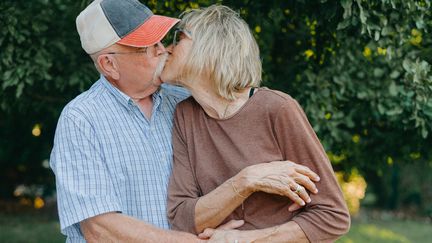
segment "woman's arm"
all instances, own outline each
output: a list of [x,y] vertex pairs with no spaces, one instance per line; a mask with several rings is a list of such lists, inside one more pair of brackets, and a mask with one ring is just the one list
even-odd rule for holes
[[247,167],[230,179],[205,196],[200,197],[195,208],[195,215],[196,231],[201,232],[207,228],[215,228],[239,206],[248,197],[255,191],[259,191],[286,196],[299,205],[303,206],[311,200],[306,190],[302,190],[299,195],[293,191],[297,184],[303,185],[312,192],[317,193],[317,190],[312,180],[319,180],[317,175],[306,167],[287,161],[275,161],[277,162],[264,163]]
[[295,100],[289,97],[286,104],[282,105],[278,111],[274,124],[276,137],[285,159],[296,161],[310,168],[320,175],[321,179],[317,186],[320,192],[311,196],[312,201],[304,207],[303,211],[295,216],[292,220],[300,226],[311,242],[333,242],[339,237],[347,232],[350,226],[350,216],[340,188],[335,177],[334,172],[325,152],[319,140],[308,121],[306,116],[301,108]]

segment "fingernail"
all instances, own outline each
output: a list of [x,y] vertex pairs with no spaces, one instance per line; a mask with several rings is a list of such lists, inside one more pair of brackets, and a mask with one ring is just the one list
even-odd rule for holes
[[320,177],[316,177],[316,180],[319,181],[320,179]]
[[310,197],[307,201],[307,203],[310,203],[311,201]]
[[318,189],[315,189],[315,193],[318,193]]
[[305,204],[305,202],[303,201],[300,203],[303,207]]

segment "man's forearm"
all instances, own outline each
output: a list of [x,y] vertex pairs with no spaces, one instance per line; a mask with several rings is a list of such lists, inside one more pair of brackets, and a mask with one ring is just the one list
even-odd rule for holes
[[164,230],[129,216],[114,212],[100,215],[85,220],[80,223],[81,229],[87,242],[137,242],[141,243],[160,242],[200,242],[195,235],[182,232]]

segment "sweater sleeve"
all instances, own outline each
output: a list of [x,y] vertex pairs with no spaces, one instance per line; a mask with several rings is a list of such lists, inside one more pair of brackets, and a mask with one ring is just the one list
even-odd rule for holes
[[274,129],[280,148],[286,159],[306,166],[315,172],[320,176],[321,180],[316,184],[319,191],[318,194],[311,194],[312,201],[297,215],[293,219],[302,229],[308,238],[310,242],[332,242],[347,232],[350,226],[350,216],[340,188],[335,177],[334,172],[323,148],[320,142],[309,123],[305,114],[297,102],[293,98],[289,97],[286,103],[281,106],[276,116]]
[[195,176],[192,169],[190,162],[187,148],[182,131],[185,129],[185,123],[183,117],[181,105],[179,105],[176,110],[174,120],[173,137],[173,151],[174,155],[173,164],[173,170],[170,179],[168,190],[168,218],[174,230],[186,231],[192,233],[196,233],[195,224],[195,207],[200,195]]

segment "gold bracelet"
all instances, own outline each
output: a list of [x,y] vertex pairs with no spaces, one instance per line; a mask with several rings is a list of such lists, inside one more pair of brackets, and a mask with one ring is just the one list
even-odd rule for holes
[[233,179],[230,179],[230,182],[234,192],[239,196],[245,199],[247,199],[247,197],[240,194],[238,190],[237,189],[234,184]]

